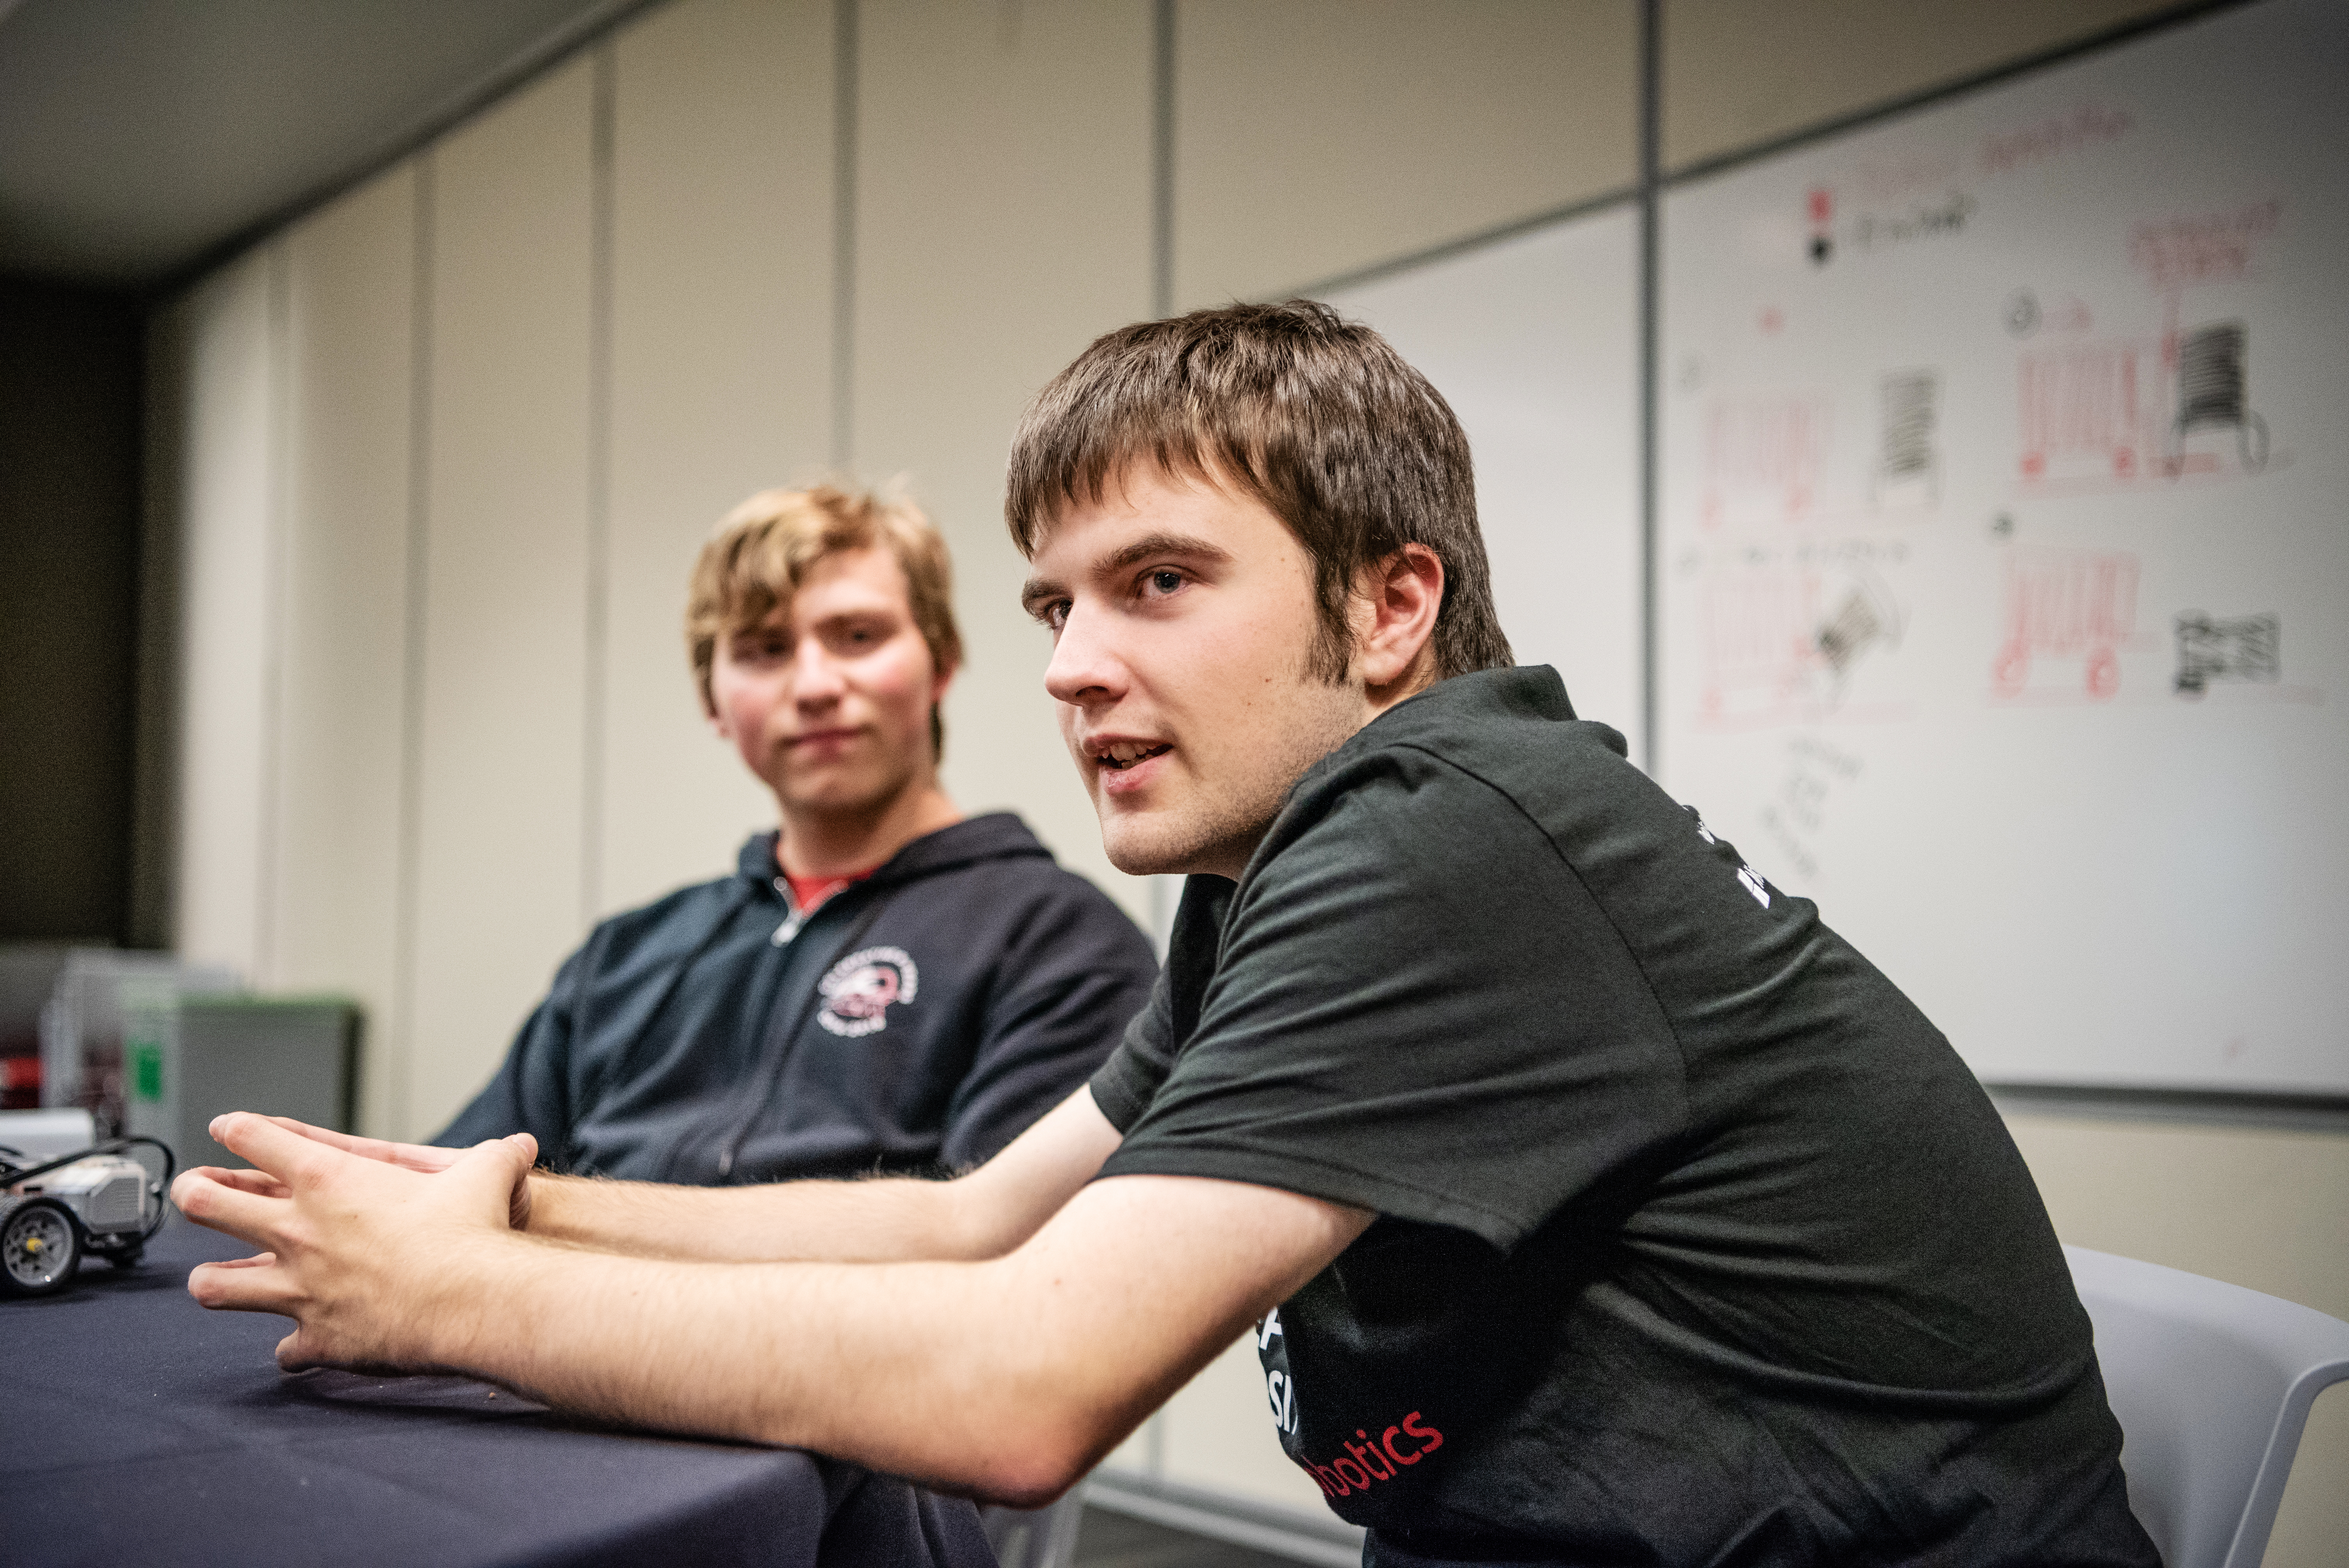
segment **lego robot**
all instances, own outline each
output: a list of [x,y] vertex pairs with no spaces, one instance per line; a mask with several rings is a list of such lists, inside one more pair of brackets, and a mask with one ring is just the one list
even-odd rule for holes
[[[0,1295],[45,1295],[69,1285],[83,1255],[104,1257],[119,1269],[133,1266],[166,1216],[165,1192],[176,1163],[170,1148],[155,1139],[135,1137],[109,1141],[54,1160],[30,1164],[14,1150],[0,1147]],[[125,1150],[142,1142],[161,1152],[160,1176]]]

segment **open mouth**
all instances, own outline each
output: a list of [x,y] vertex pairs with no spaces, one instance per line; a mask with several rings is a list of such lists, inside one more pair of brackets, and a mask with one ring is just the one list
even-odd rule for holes
[[1170,750],[1171,744],[1148,745],[1141,743],[1116,743],[1093,751],[1094,759],[1102,767],[1113,771],[1123,771]]

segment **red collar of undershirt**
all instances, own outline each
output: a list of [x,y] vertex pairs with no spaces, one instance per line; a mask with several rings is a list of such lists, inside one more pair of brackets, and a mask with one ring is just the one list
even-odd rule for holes
[[870,877],[879,868],[870,867],[847,874],[803,876],[784,872],[795,910],[802,917],[812,914],[825,902],[843,889]]

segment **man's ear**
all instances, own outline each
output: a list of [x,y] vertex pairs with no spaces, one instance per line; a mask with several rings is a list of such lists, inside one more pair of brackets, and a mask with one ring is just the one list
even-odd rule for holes
[[1396,700],[1433,683],[1434,667],[1432,637],[1444,593],[1444,577],[1442,562],[1429,547],[1414,542],[1366,569],[1360,580],[1355,606],[1357,634],[1354,666],[1374,700]]

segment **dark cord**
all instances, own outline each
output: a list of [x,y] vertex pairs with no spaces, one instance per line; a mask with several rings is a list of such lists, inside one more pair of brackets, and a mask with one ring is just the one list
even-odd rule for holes
[[[121,1153],[133,1144],[147,1144],[158,1150],[161,1155],[164,1168],[160,1180],[151,1183],[152,1194],[161,1201],[176,1171],[176,1157],[169,1146],[157,1139],[142,1135],[133,1135],[105,1141],[28,1168],[20,1169],[10,1165],[0,1171],[0,1185],[14,1186],[93,1156]],[[168,1202],[158,1201],[155,1217],[139,1237],[142,1244],[159,1232],[170,1210]],[[23,1157],[12,1149],[6,1151]]]

